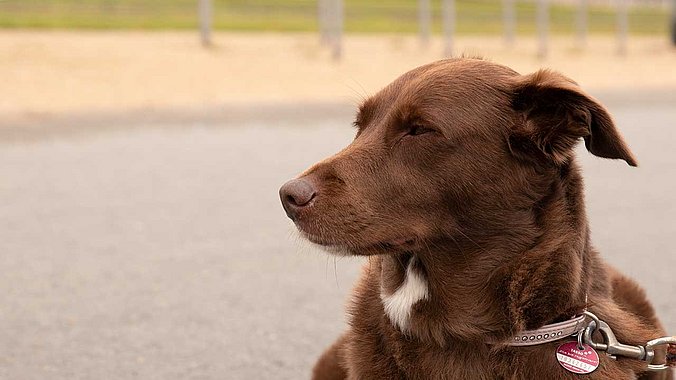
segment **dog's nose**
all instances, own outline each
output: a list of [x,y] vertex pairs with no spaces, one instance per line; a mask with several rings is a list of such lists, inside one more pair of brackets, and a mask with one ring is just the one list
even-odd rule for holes
[[309,181],[302,179],[294,179],[284,184],[280,189],[280,196],[282,204],[287,214],[291,219],[295,218],[297,212],[312,201],[316,195],[316,190]]

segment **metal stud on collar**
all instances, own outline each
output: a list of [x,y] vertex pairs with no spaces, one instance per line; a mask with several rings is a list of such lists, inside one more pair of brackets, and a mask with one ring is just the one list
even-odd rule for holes
[[584,315],[579,315],[569,320],[548,325],[542,326],[541,328],[534,330],[526,330],[516,333],[507,344],[514,346],[527,346],[547,343],[565,338],[578,332],[584,325]]

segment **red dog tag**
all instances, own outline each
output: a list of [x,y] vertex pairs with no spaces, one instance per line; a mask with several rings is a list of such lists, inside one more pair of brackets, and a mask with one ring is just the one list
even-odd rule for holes
[[564,369],[577,374],[587,374],[592,372],[598,368],[599,364],[599,357],[596,351],[591,346],[584,344],[582,350],[578,349],[577,342],[569,342],[561,345],[557,348],[556,357],[559,363]]

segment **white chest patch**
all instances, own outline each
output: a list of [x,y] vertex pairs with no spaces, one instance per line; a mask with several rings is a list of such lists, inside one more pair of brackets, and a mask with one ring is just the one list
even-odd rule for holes
[[429,294],[428,285],[425,277],[412,268],[416,259],[411,259],[407,267],[405,278],[403,282],[392,295],[387,295],[381,290],[381,298],[385,312],[389,319],[403,331],[407,331],[409,324],[413,305],[420,301],[428,298]]

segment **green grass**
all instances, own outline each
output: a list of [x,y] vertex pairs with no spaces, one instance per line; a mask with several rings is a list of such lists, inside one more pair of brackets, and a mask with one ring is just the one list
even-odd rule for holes
[[[101,29],[193,29],[197,27],[195,0],[0,0],[0,28]],[[219,30],[248,31],[316,31],[318,27],[316,2],[308,0],[214,0],[214,27]],[[370,33],[415,33],[417,29],[417,0],[345,0],[345,28],[347,32]],[[457,31],[461,34],[477,34],[500,33],[502,29],[501,1],[496,0],[457,0]],[[631,8],[629,25],[631,33],[644,34],[667,34],[669,15],[665,8],[643,6]],[[589,15],[590,33],[612,33],[615,29],[615,14],[613,9],[605,7],[591,7]],[[562,5],[553,5],[551,9],[551,29],[553,33],[570,33],[574,31],[576,9]],[[518,33],[533,33],[535,29],[535,4],[523,1],[517,5]],[[434,31],[440,33],[440,2],[434,1]]]

